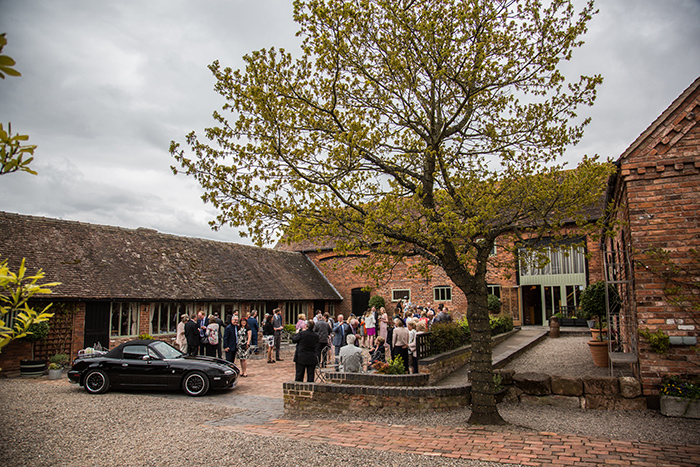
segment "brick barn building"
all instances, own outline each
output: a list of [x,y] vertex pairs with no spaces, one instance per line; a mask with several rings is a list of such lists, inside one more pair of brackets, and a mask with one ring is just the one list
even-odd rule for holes
[[[662,377],[669,374],[700,375],[700,356],[697,345],[700,323],[700,255],[691,253],[700,249],[700,78],[698,78],[633,142],[617,161],[618,171],[609,184],[608,201],[615,204],[621,228],[615,238],[608,240],[605,249],[610,264],[620,264],[619,268],[609,268],[615,273],[610,282],[629,283],[628,293],[623,296],[623,313],[628,319],[622,325],[623,340],[627,345],[626,352],[638,353],[639,371],[645,395],[658,395]],[[663,274],[672,263],[684,270],[683,277],[691,286],[685,292],[690,302],[680,307],[671,303],[668,294],[670,283]],[[666,355],[657,353],[637,334],[640,327],[655,332],[659,330],[670,336],[672,345]],[[664,264],[650,254],[653,249],[666,250],[670,262]],[[696,308],[692,310],[693,300]]]
[[[0,212],[0,258],[8,260],[11,271],[17,271],[23,257],[31,275],[40,268],[47,274],[42,282],[62,282],[39,304],[54,303],[48,339],[37,343],[37,358],[45,358],[60,352],[77,356],[78,350],[98,343],[109,348],[144,333],[166,341],[173,341],[180,314],[203,311],[208,315],[217,312],[224,320],[237,309],[241,314],[256,308],[261,316],[277,307],[286,309],[286,323],[295,323],[297,314],[321,308],[332,313],[342,298],[308,258],[301,254],[236,244],[162,234],[150,229],[129,229]],[[29,343],[15,341],[6,346],[0,354],[0,369],[9,370],[18,368],[20,359],[29,358]]]

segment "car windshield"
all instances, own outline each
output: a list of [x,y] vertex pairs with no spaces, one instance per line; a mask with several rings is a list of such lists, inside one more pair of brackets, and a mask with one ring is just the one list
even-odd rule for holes
[[151,347],[155,349],[158,353],[162,355],[164,359],[173,359],[182,357],[184,355],[180,351],[168,344],[163,342],[156,342],[152,344],[151,343]]

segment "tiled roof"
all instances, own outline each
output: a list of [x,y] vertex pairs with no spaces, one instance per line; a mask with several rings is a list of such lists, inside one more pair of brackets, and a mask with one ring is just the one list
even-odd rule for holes
[[53,288],[54,298],[95,299],[237,301],[316,300],[341,300],[339,294],[309,259],[302,254],[215,241],[164,234],[148,229],[130,229],[0,212],[0,260],[9,259],[12,270],[16,271],[21,259],[25,257],[28,269],[33,272],[40,268],[46,273],[45,281],[57,281],[63,284]]

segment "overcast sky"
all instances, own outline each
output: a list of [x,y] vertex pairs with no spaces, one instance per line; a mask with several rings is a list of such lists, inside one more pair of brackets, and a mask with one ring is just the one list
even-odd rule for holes
[[[206,65],[217,59],[225,66],[241,68],[243,54],[272,46],[295,50],[298,44],[291,0],[109,1],[46,1],[0,0],[0,33],[7,33],[8,44],[3,53],[15,59],[22,78],[7,78],[0,83],[0,123],[12,122],[13,133],[30,134],[30,143],[38,145],[32,166],[39,176],[22,173],[3,176],[0,180],[0,210],[5,211],[132,228],[146,227],[169,233],[228,241],[241,241],[233,228],[212,233],[207,223],[217,212],[200,200],[201,190],[193,178],[173,174],[169,168],[174,162],[167,150],[172,139],[184,143],[184,134],[213,125],[212,115],[224,102],[213,90],[214,80]],[[583,111],[593,119],[582,142],[566,154],[573,163],[587,153],[615,159],[700,74],[700,0],[598,0],[599,14],[591,22],[584,47],[577,51],[566,72],[604,75],[595,107]]]

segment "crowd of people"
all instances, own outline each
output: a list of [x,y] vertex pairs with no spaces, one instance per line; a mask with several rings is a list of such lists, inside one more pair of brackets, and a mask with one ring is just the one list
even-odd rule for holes
[[[296,332],[291,340],[297,345],[294,356],[296,381],[314,381],[315,367],[333,364],[338,371],[357,372],[363,369],[363,348],[368,349],[367,369],[372,369],[377,362],[386,362],[389,354],[392,359],[400,357],[406,372],[418,373],[417,334],[428,331],[434,323],[451,321],[448,309],[440,303],[436,311],[430,305],[420,306],[399,300],[391,317],[384,307],[371,307],[358,317],[352,314],[346,319],[341,313],[334,319],[330,314],[319,311],[309,320],[305,314],[300,314],[295,325]],[[258,310],[252,310],[241,317],[237,310],[228,318],[229,323],[225,324],[216,313],[207,317],[203,312],[190,316],[183,314],[177,328],[176,343],[182,352],[192,356],[201,355],[223,358],[231,362],[240,361],[241,377],[247,377],[247,361],[252,353],[258,353],[258,335],[262,330],[262,341],[268,364],[281,361],[280,352],[284,322],[281,309],[277,308],[270,314],[265,314],[261,328],[257,318]]]

